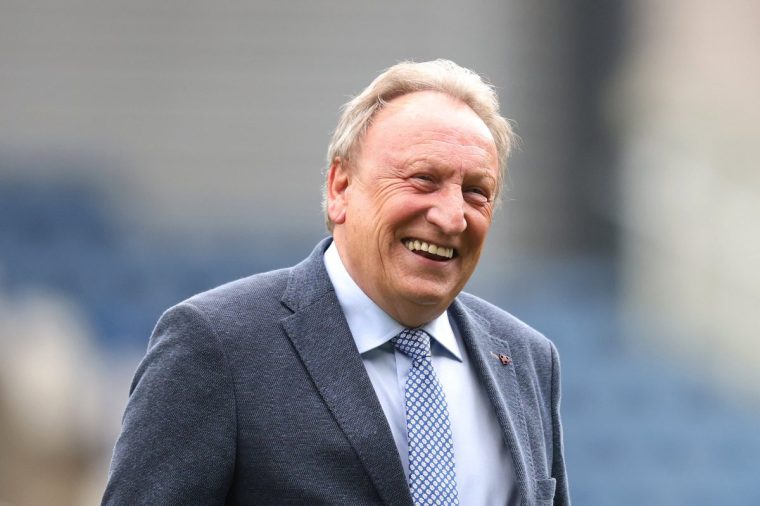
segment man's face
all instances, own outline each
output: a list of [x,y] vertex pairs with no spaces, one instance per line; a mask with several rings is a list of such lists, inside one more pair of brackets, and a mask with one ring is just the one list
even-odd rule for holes
[[425,91],[405,95],[392,100],[376,115],[356,155],[349,162],[342,160],[333,163],[328,182],[328,212],[335,225],[334,238],[342,260],[351,276],[371,299],[399,322],[408,326],[420,326],[444,312],[470,277],[477,265],[492,218],[498,175],[498,158],[492,135],[482,120],[464,103],[438,92]]

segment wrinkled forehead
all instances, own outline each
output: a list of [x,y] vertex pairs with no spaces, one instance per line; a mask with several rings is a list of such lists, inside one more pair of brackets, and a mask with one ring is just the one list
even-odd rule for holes
[[481,118],[464,102],[439,92],[426,91],[412,93],[399,97],[388,103],[376,114],[362,140],[359,152],[372,149],[374,156],[383,153],[390,157],[407,155],[406,151],[420,148],[431,155],[446,156],[450,154],[483,159],[479,162],[488,167],[492,167],[498,170],[498,155],[492,134]]
[[386,103],[378,110],[370,121],[370,127],[382,121],[387,121],[391,118],[396,118],[400,121],[419,120],[434,121],[443,124],[457,125],[457,120],[467,119],[470,123],[477,124],[482,135],[489,138],[493,141],[493,137],[488,127],[476,112],[467,104],[461,100],[445,93],[431,90],[408,93],[396,97]]

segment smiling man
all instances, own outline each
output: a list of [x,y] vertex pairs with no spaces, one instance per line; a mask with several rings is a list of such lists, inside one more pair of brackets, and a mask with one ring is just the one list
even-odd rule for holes
[[484,123],[469,106],[457,99],[438,91],[417,91],[394,99],[378,112],[359,146],[345,158],[337,156],[333,159],[328,178],[328,215],[333,225],[335,244],[351,277],[374,302],[400,323],[413,327],[425,324],[443,313],[470,277],[478,261],[492,217],[499,177],[498,155],[492,135]]
[[461,290],[477,265],[493,216],[510,147],[511,130],[500,113],[494,90],[476,74],[447,60],[391,66],[345,107],[330,146],[324,200],[330,237],[321,242],[307,259],[293,268],[248,277],[191,298],[167,311],[157,325],[135,377],[103,500],[104,504],[410,504],[525,505],[569,504],[559,413],[559,365],[556,350],[549,340],[507,313]]

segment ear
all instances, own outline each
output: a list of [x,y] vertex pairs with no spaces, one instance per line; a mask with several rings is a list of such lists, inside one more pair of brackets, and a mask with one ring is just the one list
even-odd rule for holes
[[327,184],[327,211],[330,219],[335,225],[344,223],[346,218],[347,198],[347,193],[350,183],[350,178],[349,169],[346,162],[339,157],[336,157],[331,164],[328,175]]

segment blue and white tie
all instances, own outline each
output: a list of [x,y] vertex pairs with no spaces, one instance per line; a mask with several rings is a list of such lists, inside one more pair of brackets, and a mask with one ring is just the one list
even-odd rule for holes
[[406,419],[408,438],[409,484],[415,506],[430,505],[459,505],[458,501],[452,432],[444,393],[433,368],[430,350],[430,336],[422,329],[406,329],[391,340],[396,350],[408,356],[412,361],[405,387]]

